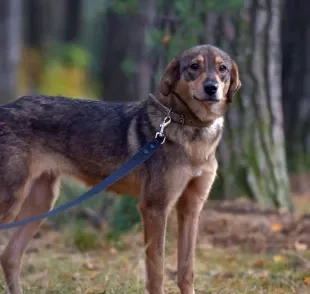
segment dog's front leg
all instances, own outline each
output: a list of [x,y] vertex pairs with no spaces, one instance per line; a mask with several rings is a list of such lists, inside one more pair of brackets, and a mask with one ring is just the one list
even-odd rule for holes
[[168,214],[167,208],[160,206],[161,205],[148,206],[144,204],[140,204],[140,210],[142,215],[144,226],[144,239],[146,254],[147,285],[147,289],[150,294],[164,294],[163,286],[164,270],[164,244],[167,218]]
[[194,294],[194,273],[193,269],[194,267],[195,247],[200,213],[208,196],[215,177],[215,169],[214,172],[208,172],[199,177],[192,180],[184,191],[177,204],[178,228],[178,285],[182,294]]
[[[165,174],[165,176],[157,177],[149,181],[145,181],[145,186],[143,189],[142,196],[139,207],[143,219],[144,229],[144,237],[146,256],[147,289],[150,294],[164,294],[163,282],[164,280],[164,251],[167,217],[172,207],[181,195],[188,181],[187,173],[179,174],[173,170],[170,174]],[[159,172],[154,174],[160,174]]]

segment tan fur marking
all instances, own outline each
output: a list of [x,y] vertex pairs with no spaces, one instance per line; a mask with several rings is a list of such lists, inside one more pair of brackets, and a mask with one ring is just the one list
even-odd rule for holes
[[190,81],[188,84],[191,90],[195,89],[199,89],[199,87],[203,88],[203,83],[204,83],[208,76],[206,72],[202,72],[204,73],[200,74],[198,78],[193,81]]
[[66,157],[59,154],[45,153],[38,150],[33,150],[32,152],[30,168],[30,178],[34,179],[38,178],[42,173],[47,172],[54,172],[67,175],[74,175],[79,173],[77,169],[71,161]]
[[219,56],[216,56],[215,59],[216,64],[222,64],[223,63],[223,59]]
[[203,55],[199,55],[191,61],[193,62],[191,63],[197,62],[201,64],[205,63],[204,62],[204,56]]
[[136,197],[139,197],[140,193],[141,181],[136,177],[132,174],[131,174],[122,179],[116,183],[112,185],[108,188],[108,191],[110,191],[120,195],[128,195]]

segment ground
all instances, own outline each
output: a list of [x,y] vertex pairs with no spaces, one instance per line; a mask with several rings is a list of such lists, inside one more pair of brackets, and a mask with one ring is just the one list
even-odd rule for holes
[[[310,217],[304,213],[292,213],[262,209],[249,201],[239,200],[238,201],[208,202],[201,218],[195,270],[196,294],[209,293],[233,294],[268,293],[277,294],[296,293],[301,294],[310,292],[310,222]],[[63,293],[100,294],[143,293],[145,270],[141,226],[138,226],[133,230],[117,239],[110,237],[105,229],[98,231],[85,224],[83,228],[72,225],[65,225],[60,231],[43,228],[30,245],[25,256],[22,274],[22,281],[25,294],[58,294]],[[168,226],[165,269],[166,273],[165,289],[167,293],[179,293],[176,284],[176,246],[175,217],[173,213]],[[296,201],[297,207],[309,207],[310,197],[298,197]],[[0,243],[3,248],[7,240],[6,233],[2,233]],[[3,275],[1,276],[0,291],[4,291]]]

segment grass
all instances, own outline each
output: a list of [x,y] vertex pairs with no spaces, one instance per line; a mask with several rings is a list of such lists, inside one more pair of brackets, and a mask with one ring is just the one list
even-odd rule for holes
[[[25,294],[96,294],[117,294],[144,293],[144,278],[145,274],[142,235],[139,229],[122,236],[118,242],[111,241],[102,233],[94,235],[90,229],[85,228],[85,236],[93,236],[81,252],[80,242],[83,244],[83,229],[68,228],[63,232],[49,232],[39,239],[35,239],[25,256],[22,274],[22,282]],[[195,286],[197,294],[208,293],[234,294],[269,293],[275,294],[294,293],[310,293],[310,287],[306,285],[310,279],[310,272],[297,254],[287,255],[282,252],[271,254],[256,254],[229,249],[211,248],[208,244],[200,242],[197,249]],[[165,268],[166,274],[165,287],[167,293],[179,293],[176,284],[176,245],[174,236],[169,232],[168,237]],[[1,276],[0,285],[0,290],[4,292],[4,285],[3,276]],[[310,258],[310,252],[303,252],[303,258]]]
[[[114,229],[108,228],[103,232],[98,232],[90,228],[84,220],[73,218],[69,211],[52,219],[61,230],[43,232],[41,238],[34,239],[25,255],[22,270],[22,284],[25,294],[131,294],[144,293],[145,268],[144,261],[143,239],[141,225],[136,225],[128,234],[120,234],[120,230],[132,219],[120,219],[117,224],[112,218],[112,224]],[[310,293],[310,250],[285,252],[281,251],[270,253],[257,253],[249,252],[236,248],[217,248],[210,245],[202,235],[196,252],[195,275],[195,284],[196,294],[300,294]],[[173,220],[169,226],[167,236],[165,270],[165,288],[166,294],[179,293],[176,283],[177,275],[177,257],[175,224]],[[69,194],[59,200],[58,205],[82,193],[86,189],[73,185],[67,184],[65,191]],[[87,202],[86,206],[96,208],[101,207],[103,199],[108,200],[107,195],[102,195]],[[309,208],[309,199],[298,198],[296,205],[298,210],[305,211]],[[115,206],[107,211],[111,214],[124,216],[127,212],[122,210],[122,206]],[[2,272],[0,272],[0,293],[4,293],[5,285]]]

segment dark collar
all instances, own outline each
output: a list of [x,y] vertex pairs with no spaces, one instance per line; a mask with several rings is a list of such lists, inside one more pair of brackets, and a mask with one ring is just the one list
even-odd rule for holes
[[170,116],[172,121],[181,125],[193,126],[194,127],[202,128],[210,126],[213,122],[213,120],[211,121],[203,122],[195,118],[196,119],[187,116],[183,113],[174,111],[174,110],[167,107],[160,102],[154,95],[150,94],[149,95],[150,99],[151,97],[151,102],[153,102],[153,105],[166,116]]

